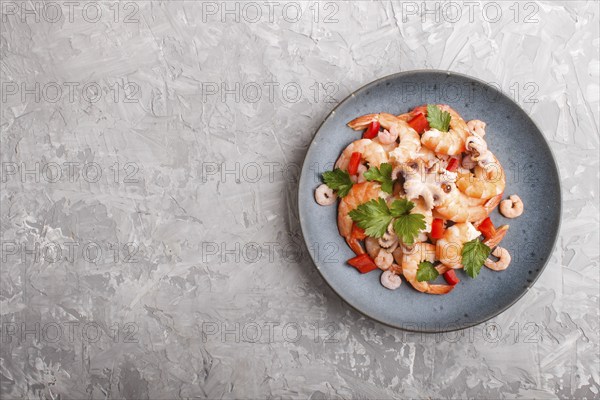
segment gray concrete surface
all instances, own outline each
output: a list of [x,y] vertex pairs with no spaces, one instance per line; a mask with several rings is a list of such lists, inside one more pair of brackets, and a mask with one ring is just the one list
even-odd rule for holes
[[[599,12],[597,2],[283,2],[87,2],[55,3],[3,1],[0,50],[2,90],[1,147],[2,168],[1,219],[2,259],[0,291],[1,324],[0,385],[2,399],[353,398],[598,398],[600,389],[598,204]],[[559,162],[565,209],[560,236],[550,264],[536,285],[512,308],[486,324],[447,335],[409,334],[372,322],[349,308],[327,287],[312,266],[299,231],[295,199],[298,170],[314,130],[337,102],[362,85],[393,72],[423,68],[445,69],[469,74],[494,84],[513,97],[542,128]]]

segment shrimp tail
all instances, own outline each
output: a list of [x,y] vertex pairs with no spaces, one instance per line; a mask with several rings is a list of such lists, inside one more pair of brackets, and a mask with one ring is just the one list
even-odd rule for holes
[[508,231],[509,227],[509,225],[503,225],[496,229],[496,234],[492,237],[484,241],[484,242],[488,247],[492,249],[498,246]]
[[373,122],[378,121],[379,117],[379,114],[368,114],[359,117],[351,121],[347,124],[351,129],[356,130],[361,130],[365,129]]
[[383,112],[378,114],[369,114],[361,116],[349,122],[347,125],[354,130],[361,130],[365,129],[373,122],[380,121],[381,125],[385,127],[390,128],[395,125],[400,121],[396,116],[388,113]]
[[346,237],[346,241],[347,243],[354,252],[356,255],[360,255],[365,254],[365,251],[360,243],[360,239],[350,237]]
[[428,289],[426,293],[431,294],[442,295],[451,292],[454,288],[456,286],[450,285],[432,284],[428,284]]
[[503,192],[487,200],[484,205],[485,208],[488,212],[488,214],[492,212],[499,204],[502,199],[503,195]]

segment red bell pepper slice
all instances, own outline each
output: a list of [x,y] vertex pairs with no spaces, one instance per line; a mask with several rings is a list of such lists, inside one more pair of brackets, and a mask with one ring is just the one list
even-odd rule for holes
[[374,270],[378,268],[374,261],[370,258],[368,254],[363,254],[350,259],[346,262],[356,268],[361,274],[367,273]]
[[448,163],[447,167],[446,168],[447,171],[453,172],[457,170],[459,163],[458,159],[456,158],[451,158]]
[[380,123],[377,121],[373,121],[364,133],[363,136],[364,139],[371,139],[375,138],[378,134],[380,129]]
[[495,236],[496,232],[496,229],[493,224],[490,217],[487,217],[478,227],[477,229],[481,232],[486,239],[488,239]]
[[360,152],[353,152],[350,159],[348,166],[348,173],[351,175],[356,175],[358,171],[358,169],[362,155]]
[[366,237],[367,236],[364,230],[354,223],[353,224],[351,233],[351,237],[360,240],[364,240]]
[[427,120],[424,114],[420,113],[413,117],[410,121],[409,119],[408,123],[417,133],[421,134],[427,130],[429,130],[429,125]]
[[443,220],[439,218],[435,218],[432,223],[431,232],[431,238],[435,239],[439,239],[442,238],[445,230],[444,227],[444,222]]
[[451,269],[443,274],[443,275],[445,279],[448,284],[453,286],[459,283],[460,281],[456,275],[454,270]]

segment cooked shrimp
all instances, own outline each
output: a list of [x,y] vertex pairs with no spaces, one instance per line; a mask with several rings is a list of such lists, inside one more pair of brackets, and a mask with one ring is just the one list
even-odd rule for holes
[[321,184],[315,191],[315,199],[319,205],[325,206],[334,204],[337,200],[337,196],[332,189],[325,184]]
[[453,269],[453,268],[450,267],[446,265],[442,264],[437,264],[439,265],[435,266],[436,270],[437,270],[439,275],[443,275],[444,273]]
[[338,159],[335,164],[335,168],[339,168],[343,170],[347,170],[352,153],[357,152],[361,153],[361,160],[366,161],[371,166],[379,167],[381,163],[388,162],[388,154],[380,144],[368,139],[359,139],[349,144],[344,150]]
[[368,169],[367,168],[364,164],[360,164],[357,171],[357,175],[354,175],[350,176],[350,180],[351,179],[353,183],[361,183],[366,181],[366,177],[365,179],[364,174]]
[[409,126],[407,122],[391,114],[384,113],[378,114],[370,114],[359,117],[348,123],[348,126],[355,130],[360,130],[364,129],[373,122],[378,121],[384,129],[388,130],[392,136],[397,135],[400,139],[400,144],[390,153],[390,157],[395,161],[399,163],[403,163],[415,159],[417,153],[421,147],[421,143],[420,138],[417,132]]
[[413,118],[419,114],[427,115],[427,104],[423,104],[414,108],[409,112],[398,116],[398,117],[407,121]]
[[401,278],[390,270],[385,270],[382,274],[380,278],[381,284],[388,289],[393,290],[394,290],[400,287],[402,282]]
[[384,145],[396,143],[396,141],[398,138],[399,134],[397,130],[396,129],[392,129],[388,131],[387,129],[382,130],[384,131],[379,132],[377,138],[381,144],[386,144]]
[[349,246],[357,255],[364,254],[365,252],[361,245],[359,240],[351,236],[353,222],[348,213],[353,210],[361,204],[365,203],[371,200],[379,197],[380,189],[380,184],[373,182],[364,182],[360,183],[354,184],[347,195],[341,199],[338,208],[338,228],[341,236],[344,237]]
[[450,191],[443,197],[440,205],[434,208],[434,217],[439,217],[457,222],[472,222],[485,219],[489,214],[501,201],[502,193],[489,199],[481,199],[470,197],[462,192],[453,184],[447,184]]
[[388,252],[384,249],[380,249],[379,254],[375,257],[374,261],[377,266],[384,271],[389,269],[392,264],[394,260],[392,254]]
[[459,172],[458,177],[456,181],[456,185],[461,192],[470,197],[483,199],[487,199],[503,193],[506,185],[506,180],[504,171],[500,163],[494,158],[495,162],[487,164],[484,168],[478,165],[475,167],[474,174],[469,172]]
[[410,121],[415,115],[414,110],[408,113],[404,113],[399,115],[397,115],[397,118],[402,120],[406,122]]
[[467,126],[471,132],[481,137],[484,137],[486,132],[485,133],[486,123],[480,120],[471,120],[467,122]]
[[484,265],[490,269],[497,271],[505,270],[509,266],[511,261],[511,257],[509,251],[501,247],[497,247],[492,253],[494,256],[499,258],[498,261],[494,261],[489,258],[485,260]]
[[494,236],[485,240],[484,242],[488,247],[492,249],[499,245],[499,244],[502,240],[508,231],[509,227],[509,225],[503,225],[499,227],[498,227]]
[[464,243],[474,239],[480,236],[480,232],[469,222],[457,223],[446,230],[441,238],[436,243],[436,258],[445,265],[453,269],[462,268],[462,250]]
[[416,243],[410,252],[405,252],[403,256],[402,265],[403,274],[407,281],[418,291],[431,294],[445,294],[451,291],[455,287],[449,285],[431,284],[427,281],[419,282],[417,279],[418,266],[420,262],[425,261],[433,262],[435,259],[435,246],[427,243]]
[[457,155],[465,151],[465,142],[470,133],[466,123],[455,110],[446,105],[437,105],[441,110],[450,113],[451,117],[449,132],[441,132],[435,129],[431,129],[423,133],[421,137],[421,141],[424,146],[438,153],[449,155]]
[[371,139],[375,142],[381,145],[382,147],[388,154],[395,149],[398,143],[397,142],[393,142],[388,144],[382,143],[378,137],[373,138],[375,139]]
[[500,212],[507,218],[515,218],[521,215],[524,210],[524,206],[522,201],[518,195],[511,195],[508,200],[503,200],[500,204]]

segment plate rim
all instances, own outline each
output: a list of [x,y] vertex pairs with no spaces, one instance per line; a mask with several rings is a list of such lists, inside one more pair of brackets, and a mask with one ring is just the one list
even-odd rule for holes
[[542,275],[555,251],[562,225],[563,201],[563,193],[560,172],[553,149],[538,125],[520,105],[502,91],[482,79],[454,71],[433,69],[418,69],[416,70],[401,71],[378,78],[360,87],[349,94],[330,111],[321,122],[312,135],[300,169],[300,178],[298,182],[297,207],[302,237],[307,250],[309,247],[303,225],[304,216],[300,206],[301,188],[303,186],[306,161],[309,152],[314,143],[315,138],[322,127],[335,113],[337,109],[361,92],[370,88],[384,81],[421,73],[435,73],[448,76],[455,76],[474,81],[494,91],[499,95],[507,99],[523,111],[526,117],[535,127],[541,135],[544,143],[548,149],[557,179],[559,199],[558,210],[558,224],[552,242],[551,249],[538,273],[535,277],[519,295],[504,307],[491,313],[483,319],[456,328],[444,329],[413,329],[397,326],[368,314],[352,304],[334,288],[318,267],[312,252],[308,251],[312,264],[323,280],[336,295],[345,303],[360,314],[379,323],[401,331],[417,333],[439,333],[459,331],[482,324],[503,313],[517,303],[526,294]]

